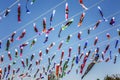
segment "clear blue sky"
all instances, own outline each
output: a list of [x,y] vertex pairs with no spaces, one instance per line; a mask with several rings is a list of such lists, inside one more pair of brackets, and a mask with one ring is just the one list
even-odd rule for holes
[[[51,57],[56,52],[56,56],[52,63],[52,66],[54,62],[55,62],[59,63],[62,50],[64,50],[65,54],[64,56],[63,63],[67,58],[69,46],[73,48],[71,56],[71,61],[74,55],[77,55],[77,48],[79,43],[82,47],[81,52],[87,53],[92,48],[92,52],[89,58],[83,71],[83,74],[87,66],[91,61],[90,59],[92,54],[99,45],[100,49],[99,53],[100,55],[100,60],[101,58],[101,53],[105,48],[107,44],[110,44],[110,48],[107,52],[105,56],[105,59],[109,57],[109,52],[111,48],[112,52],[112,60],[106,63],[106,62],[97,63],[92,69],[85,77],[83,80],[95,80],[98,78],[102,79],[108,74],[113,74],[120,73],[119,70],[120,65],[119,62],[120,58],[118,54],[118,47],[120,47],[120,43],[119,43],[117,48],[116,49],[114,48],[116,39],[120,39],[119,35],[118,37],[117,29],[120,29],[119,25],[120,19],[120,7],[119,5],[120,1],[118,0],[83,0],[84,3],[88,8],[87,12],[83,10],[79,3],[79,0],[65,0],[67,1],[59,0],[36,0],[34,4],[30,6],[30,1],[32,1],[33,0],[29,0],[28,7],[31,13],[29,14],[26,13],[25,4],[26,6],[26,0],[20,0],[21,8],[21,23],[18,23],[17,18],[17,4],[16,4],[10,8],[11,10],[7,17],[3,17],[1,21],[0,22],[0,40],[2,40],[2,47],[0,50],[0,56],[4,54],[4,61],[0,66],[2,69],[10,63],[14,61],[18,62],[17,63],[11,67],[11,74],[13,69],[18,69],[16,68],[21,67],[20,71],[17,75],[21,73],[27,72],[27,66],[24,70],[21,63],[21,59],[26,60],[26,57],[30,58],[33,53],[35,53],[35,57],[33,61],[32,60],[33,65],[33,69],[31,73],[32,75],[33,76],[37,69],[37,68],[41,68],[40,72],[42,72],[42,66],[44,65],[47,69],[48,61],[48,57]],[[54,9],[56,10],[56,13],[53,20],[52,25],[55,29],[55,30],[50,33],[48,42],[44,44],[43,42],[45,38],[45,35],[38,36],[34,31],[33,28],[33,23],[36,23],[37,27],[41,32],[42,30],[42,21],[44,17],[46,17],[47,27],[47,29],[50,28],[50,23],[49,19]],[[62,37],[58,38],[58,34],[59,30],[60,29],[62,24],[65,24],[65,3],[68,2],[69,10],[69,19],[73,18],[74,22],[70,25],[70,27],[63,31],[62,30],[61,36]],[[77,65],[76,62],[71,72],[68,76],[68,74],[60,80],[80,80],[82,75],[80,73],[76,75],[76,68],[81,65],[83,59],[83,57]],[[92,28],[93,28],[95,23],[99,20],[102,19],[99,13],[97,6],[101,6],[104,15],[108,20],[108,22],[102,22],[98,27],[96,30],[92,31],[90,35],[87,34],[87,29],[91,27]],[[13,60],[9,61],[7,54],[7,51],[5,51],[6,46],[6,42],[9,37],[14,31],[18,31],[17,32],[15,36],[15,40],[10,46],[10,50]],[[39,59],[39,58],[38,54],[41,49],[43,53],[44,54],[45,54],[45,49],[53,42],[55,42],[55,46],[51,49],[48,55],[44,55],[44,56],[40,66],[36,67],[35,65],[35,61]],[[24,49],[22,58],[14,58],[15,48],[17,48],[19,52],[19,45],[28,41],[29,45],[26,47]],[[17,0],[1,0],[0,3],[0,16],[4,16],[1,13],[3,11]],[[82,12],[86,13],[84,20],[81,27],[77,27],[77,25],[79,21],[80,16]],[[20,41],[16,40],[16,38],[20,35],[24,28],[25,30],[26,28],[26,33],[25,37],[21,40]],[[109,22],[112,17],[116,17],[115,18],[116,21],[114,26],[109,25]],[[37,41],[33,48],[30,48],[30,44],[35,37],[36,39],[37,37]],[[77,33],[82,30],[82,40],[78,40],[77,37]],[[97,45],[94,48],[93,44],[94,40],[96,36],[97,36],[99,40]],[[57,50],[59,44],[62,40],[64,41],[63,45],[60,51]],[[72,36],[71,40],[67,43],[65,42],[67,37],[70,33]],[[84,44],[88,39],[88,45],[86,50],[83,50]],[[116,55],[118,55],[116,64],[113,64],[115,54]],[[106,33],[110,33],[111,37],[109,41],[106,37]],[[70,70],[71,63],[70,61],[67,71],[69,68]],[[46,77],[42,80],[47,80],[47,76],[44,76]],[[25,80],[28,80],[28,78],[25,78]],[[15,80],[19,79],[15,78]],[[33,80],[33,78],[30,79]]]

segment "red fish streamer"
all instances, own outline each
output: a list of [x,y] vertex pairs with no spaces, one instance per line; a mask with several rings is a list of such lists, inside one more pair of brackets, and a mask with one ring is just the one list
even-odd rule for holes
[[65,19],[68,20],[68,16],[69,12],[68,3],[66,3],[65,10]]
[[23,37],[24,39],[24,37],[26,33],[26,29],[23,30],[23,31],[17,39],[17,40],[21,40]]
[[18,7],[18,22],[21,22],[21,6],[19,2]]
[[83,0],[79,0],[80,4],[84,10],[88,10],[88,8],[84,5]]
[[79,24],[78,22],[78,27],[80,27],[81,26],[85,16],[85,13],[83,12],[80,17]]

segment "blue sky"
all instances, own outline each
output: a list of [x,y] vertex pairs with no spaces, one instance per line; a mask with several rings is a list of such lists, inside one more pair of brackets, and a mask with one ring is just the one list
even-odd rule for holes
[[[86,65],[83,72],[83,74],[87,66],[91,61],[90,58],[92,54],[97,47],[101,47],[99,52],[100,56],[101,59],[101,53],[105,48],[107,44],[110,44],[110,48],[107,52],[105,56],[105,58],[109,57],[109,51],[112,50],[112,53],[113,59],[106,63],[106,62],[97,63],[93,68],[85,77],[83,80],[89,80],[87,79],[95,80],[98,78],[102,79],[101,80],[108,74],[120,73],[120,72],[118,72],[120,64],[119,63],[120,57],[119,59],[118,47],[120,47],[120,43],[119,43],[117,48],[115,49],[114,47],[116,39],[120,39],[117,32],[117,29],[120,29],[119,24],[120,18],[119,13],[120,15],[120,7],[119,5],[120,1],[118,0],[89,0],[83,0],[84,3],[88,8],[87,12],[83,10],[79,3],[79,0],[50,0],[42,0],[44,1],[36,0],[33,5],[29,5],[31,0],[29,0],[28,7],[30,11],[30,14],[27,14],[26,11],[25,7],[26,1],[24,0],[25,1],[19,0],[21,1],[17,2],[21,4],[21,23],[18,23],[17,18],[17,4],[16,4],[10,8],[11,10],[9,14],[4,19],[4,16],[0,22],[0,38],[2,41],[2,47],[0,50],[0,56],[4,54],[4,61],[0,66],[2,69],[10,63],[14,61],[18,62],[17,63],[11,67],[11,74],[13,69],[17,69],[19,67],[21,68],[20,72],[16,75],[23,73],[27,71],[27,68],[23,69],[21,62],[21,58],[25,61],[27,57],[30,58],[32,54],[36,53],[35,54],[35,57],[32,63],[33,63],[33,69],[31,73],[33,76],[37,69],[37,68],[41,68],[40,72],[42,72],[42,65],[43,66],[47,66],[48,64],[48,57],[51,57],[56,52],[56,56],[52,63],[53,64],[54,62],[59,63],[62,50],[64,50],[65,54],[64,56],[63,63],[67,58],[69,46],[73,48],[72,53],[71,60],[73,56],[77,55],[77,48],[79,43],[83,49],[85,43],[88,39],[88,45],[86,50],[81,49],[81,52],[84,52],[84,54],[90,50],[92,48],[92,52],[90,56],[87,61]],[[50,33],[48,42],[44,44],[43,42],[45,38],[45,35],[38,36],[34,31],[33,28],[33,23],[36,23],[37,28],[41,31],[42,31],[42,21],[45,16],[47,24],[47,29],[50,28],[50,23],[49,19],[54,9],[56,10],[56,13],[53,20],[52,25],[55,29],[55,30]],[[69,19],[74,19],[73,23],[66,30],[62,31],[61,36],[62,37],[58,38],[58,33],[60,29],[62,24],[65,24],[65,3],[68,2],[69,10]],[[37,41],[33,48],[30,48],[30,44],[29,45],[24,48],[23,57],[15,58],[14,55],[15,51],[15,47],[19,52],[19,45],[28,41],[30,43],[31,43],[34,38],[37,38]],[[75,73],[76,68],[82,64],[83,58],[82,58],[78,64],[75,63],[71,73],[62,78],[61,80],[70,80],[68,79],[75,80],[80,80],[81,76],[82,76],[80,73],[76,75],[76,71]],[[87,29],[92,28],[93,28],[95,24],[98,20],[102,20],[102,19],[99,13],[97,6],[101,6],[104,15],[108,20],[108,22],[104,22],[104,21],[100,24],[96,30],[92,31],[90,35],[87,34]],[[13,60],[9,61],[7,54],[7,51],[5,51],[6,46],[6,42],[9,37],[15,30],[17,32],[15,36],[15,41],[10,46],[10,50]],[[0,15],[3,16],[1,13],[3,11],[17,0],[1,0],[0,2]],[[44,54],[43,59],[40,65],[39,66],[35,66],[35,61],[39,59],[39,58],[38,54],[41,49],[43,53]],[[82,12],[86,13],[84,20],[81,27],[77,27],[77,25],[79,21],[80,16]],[[51,49],[50,50],[49,54],[47,56],[45,53],[45,49],[53,42],[55,42],[55,46]],[[21,40],[20,41],[16,40],[16,38],[20,35],[24,28],[25,30],[26,28],[26,33],[25,37]],[[115,21],[116,21],[114,26],[109,25],[109,22],[112,17],[115,17]],[[78,40],[77,37],[77,33],[81,31],[82,33],[82,40]],[[97,36],[99,40],[97,45],[93,47],[93,43],[96,36]],[[59,44],[62,40],[64,41],[63,45],[60,51],[57,50]],[[66,39],[68,35],[69,35],[72,34],[72,38],[70,39],[69,43],[66,43]],[[116,55],[118,55],[116,64],[113,64],[115,54]],[[109,41],[106,37],[106,33],[110,33],[111,37]],[[70,68],[71,62],[70,62],[67,70]],[[43,80],[47,80],[47,79],[46,75]],[[28,80],[28,78],[25,78],[25,80]],[[15,80],[18,79],[17,77]],[[30,79],[33,80],[33,78]]]

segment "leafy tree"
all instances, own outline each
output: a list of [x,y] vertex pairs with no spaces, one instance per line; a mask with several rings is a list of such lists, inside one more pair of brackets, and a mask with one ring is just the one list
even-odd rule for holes
[[97,80],[100,80],[98,77]]
[[107,75],[104,79],[105,80],[120,80],[120,74],[113,74],[110,76]]

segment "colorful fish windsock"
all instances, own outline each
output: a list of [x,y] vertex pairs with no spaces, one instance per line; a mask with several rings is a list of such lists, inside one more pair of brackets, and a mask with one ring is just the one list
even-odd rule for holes
[[58,47],[58,50],[60,50],[63,44],[63,41],[61,41]]
[[65,8],[65,16],[66,22],[68,20],[68,16],[69,12],[68,3],[66,3]]
[[31,3],[32,6],[34,4],[36,0],[32,0]]
[[8,52],[9,61],[10,60],[12,60],[12,57],[10,52]]
[[94,47],[96,45],[98,41],[98,37],[96,37],[94,41]]
[[43,18],[43,28],[42,32],[45,33],[47,31],[46,26],[46,18]]
[[2,41],[0,39],[0,50],[2,47]]
[[65,30],[67,28],[73,23],[74,19],[70,19],[66,24],[62,26],[62,30]]
[[16,31],[14,31],[10,37],[11,37],[10,40],[10,42],[14,42],[14,37],[16,33]]
[[10,37],[7,41],[6,46],[6,51],[8,51],[10,46]]
[[53,13],[51,14],[50,21],[50,27],[52,24],[53,18],[56,12],[56,10],[53,10]]
[[118,34],[120,37],[120,29],[117,29]]
[[102,21],[100,20],[98,20],[94,26],[93,29],[94,30],[97,28]]
[[109,40],[111,37],[109,33],[107,33],[106,36]]
[[4,18],[5,17],[9,14],[10,10],[11,9],[7,8],[4,14]]
[[110,25],[114,26],[115,22],[115,17],[112,17],[109,23]]
[[78,37],[79,40],[81,40],[81,36],[82,32],[79,32],[77,37]]
[[98,6],[98,11],[99,9],[100,14],[102,17],[104,21],[108,21],[104,16],[102,10],[100,6]]
[[24,39],[24,37],[26,33],[26,29],[23,30],[23,31],[17,39],[17,40],[21,40],[23,37]]
[[66,40],[67,44],[69,42],[72,36],[73,35],[68,35],[67,39]]
[[30,14],[30,10],[28,8],[28,4],[29,0],[26,0],[26,4],[25,9],[26,7],[26,13],[29,14]]
[[92,62],[90,63],[85,71],[86,72],[82,75],[81,79],[83,79],[93,67],[96,63],[99,58],[99,54],[96,54],[96,56]]
[[59,76],[60,65],[58,63],[56,66],[56,73],[57,79]]
[[21,6],[19,2],[18,7],[18,22],[21,22]]
[[85,13],[83,12],[80,17],[79,24],[78,22],[78,27],[80,27],[81,26],[85,16]]
[[117,38],[115,45],[115,48],[117,48],[119,41]]
[[88,36],[91,32],[92,28],[91,27],[87,30]]
[[83,0],[79,0],[80,4],[84,10],[88,10],[88,8],[84,5]]
[[36,43],[37,39],[38,38],[35,38],[30,45],[31,49],[35,43]]

